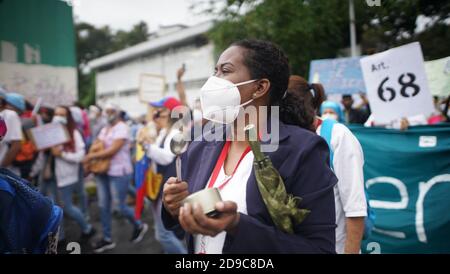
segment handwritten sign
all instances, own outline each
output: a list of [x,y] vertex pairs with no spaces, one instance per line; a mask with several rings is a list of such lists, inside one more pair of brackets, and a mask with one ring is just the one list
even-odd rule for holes
[[388,50],[384,52],[361,58],[361,66],[371,108],[376,122],[379,123],[390,123],[394,120],[422,114],[426,116],[432,113],[434,109],[425,71],[422,52],[419,42],[409,44]]
[[351,94],[355,93],[366,92],[360,64],[360,57],[353,57],[351,58],[323,59],[319,60],[313,60],[310,67],[309,80],[310,83],[321,83],[324,87],[326,94]]
[[157,75],[149,74],[142,74],[140,77],[139,100],[146,103],[157,101],[161,99],[164,95],[165,87],[165,77]]
[[38,150],[42,150],[58,145],[62,144],[67,143],[70,139],[68,132],[65,126],[59,123],[50,123],[44,125],[32,128],[28,132],[30,138]]

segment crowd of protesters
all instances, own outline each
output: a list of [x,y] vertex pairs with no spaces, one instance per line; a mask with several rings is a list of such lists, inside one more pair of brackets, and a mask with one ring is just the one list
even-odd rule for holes
[[[161,243],[165,253],[207,252],[219,253],[223,250],[244,252],[253,250],[244,244],[251,244],[256,248],[266,248],[279,251],[312,251],[300,237],[274,233],[273,237],[280,239],[279,244],[267,239],[257,243],[274,230],[255,220],[241,217],[239,229],[244,232],[249,227],[256,228],[255,235],[240,235],[225,229],[226,233],[242,239],[241,246],[230,246],[226,244],[225,234],[207,234],[208,230],[189,222],[196,213],[194,209],[180,207],[180,202],[191,190],[185,182],[176,183],[175,154],[171,151],[170,142],[175,135],[182,133],[172,125],[180,121],[170,115],[176,107],[184,106],[189,108],[189,121],[181,121],[191,127],[204,125],[205,117],[198,99],[190,108],[187,101],[182,79],[185,69],[181,68],[177,73],[178,82],[176,86],[179,99],[170,96],[149,104],[152,114],[133,119],[117,105],[110,103],[102,107],[95,105],[84,107],[77,103],[51,107],[43,105],[37,109],[20,94],[2,89],[0,93],[0,114],[9,129],[0,144],[0,165],[30,182],[63,209],[65,218],[72,218],[81,229],[80,241],[92,242],[93,250],[98,253],[115,248],[114,233],[112,229],[112,217],[115,212],[126,218],[133,229],[130,242],[139,243],[150,229],[140,218],[142,211],[148,209],[153,218],[156,239]],[[309,206],[313,207],[311,227],[317,222],[325,226],[330,220],[324,218],[333,216],[334,220],[330,224],[329,233],[324,237],[316,235],[318,249],[340,253],[359,253],[360,244],[371,216],[364,187],[363,169],[364,158],[360,144],[346,125],[357,124],[368,126],[378,126],[406,130],[408,126],[432,124],[448,121],[448,100],[435,99],[436,112],[431,116],[405,117],[388,125],[380,125],[373,118],[368,100],[364,95],[360,95],[361,103],[355,107],[352,95],[342,95],[341,104],[326,100],[325,92],[321,84],[311,84],[299,76],[289,75],[287,60],[279,57],[283,54],[276,46],[266,42],[247,40],[233,45],[222,54],[213,80],[218,85],[219,78],[237,86],[241,83],[241,103],[258,102],[258,106],[277,105],[294,112],[282,114],[286,125],[283,133],[304,138],[306,147],[310,146],[318,153],[310,156],[317,162],[311,162],[317,174],[302,182],[307,186],[314,181],[310,191],[326,191],[331,185],[331,196],[327,195],[322,202],[329,203],[334,195],[334,211],[310,201]],[[69,141],[39,152],[27,133],[29,129],[48,123],[60,123],[68,129]],[[94,227],[85,186],[87,180],[95,180],[101,227]],[[243,176],[250,176],[252,157],[242,154],[243,167],[234,170]],[[254,209],[248,199],[245,207],[245,197],[239,192],[236,210],[243,213]],[[192,180],[205,163],[196,158],[196,164],[190,163],[187,178]],[[153,183],[153,197],[148,197],[149,190],[142,191],[141,184],[143,180]],[[268,56],[277,57],[270,65],[275,69],[266,71],[262,70]],[[196,236],[190,238],[187,248],[183,241],[183,230]],[[230,151],[239,155],[244,146],[233,143]],[[130,194],[135,199],[136,207],[132,208],[126,201]],[[224,212],[234,216],[229,204],[224,204]],[[281,170],[289,176],[295,176],[295,169]],[[59,242],[65,241],[65,231],[60,229]],[[228,178],[226,174],[230,168],[224,164],[223,179]],[[95,170],[102,162],[107,162],[102,171]],[[197,157],[194,147],[187,157]],[[325,162],[325,153],[332,155],[329,162]],[[327,241],[336,238],[331,249]],[[204,240],[210,241],[210,246],[204,249]],[[322,136],[327,144],[319,142],[318,136]],[[178,229],[172,229],[171,222],[178,225]],[[243,98],[247,88],[250,97]],[[289,80],[279,78],[286,75],[290,76]],[[306,239],[312,245],[317,244],[311,239]],[[232,72],[240,66],[242,72]],[[297,153],[305,153],[303,146]],[[230,165],[235,159],[230,156]],[[299,145],[291,144],[293,149]],[[196,139],[194,132],[189,133]],[[320,175],[316,169],[322,169]],[[244,170],[247,163],[249,170]]]

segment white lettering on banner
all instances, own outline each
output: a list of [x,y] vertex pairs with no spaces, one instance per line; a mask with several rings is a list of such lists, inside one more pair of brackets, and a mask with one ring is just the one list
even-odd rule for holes
[[372,200],[369,201],[370,206],[375,208],[394,209],[404,209],[408,206],[409,199],[406,186],[403,182],[395,178],[391,177],[378,177],[371,179],[366,182],[366,187],[367,189],[371,186],[375,184],[390,184],[397,188],[399,192],[401,199],[399,202]]
[[418,198],[416,204],[416,216],[415,220],[416,224],[416,230],[419,241],[425,243],[427,242],[427,239],[424,226],[424,206],[423,208],[424,200],[426,195],[435,184],[440,183],[450,183],[450,174],[439,175],[434,177],[427,182],[419,182],[419,193]]
[[371,108],[376,122],[382,124],[388,124],[397,119],[409,117],[422,114],[426,116],[432,113],[434,108],[428,85],[421,48],[419,43],[415,42],[407,45],[391,49],[384,52],[361,58],[360,62]]
[[396,231],[392,231],[380,229],[376,227],[374,227],[373,230],[375,232],[395,238],[401,239],[405,239],[406,238],[406,234],[404,232]]
[[[415,225],[417,235],[419,242],[427,243],[427,238],[424,223],[424,205],[425,197],[434,185],[441,183],[450,183],[450,174],[441,174],[443,175],[438,175],[426,182],[419,182],[418,186],[419,194],[416,202]],[[402,199],[398,202],[394,202],[375,200],[370,200],[369,203],[372,208],[395,209],[406,209],[409,200],[406,185],[401,181],[392,177],[380,176],[382,177],[376,177],[371,179],[366,182],[366,186],[367,190],[371,186],[380,183],[390,184],[394,186],[399,190],[399,194]],[[405,232],[384,230],[375,227],[373,231],[394,238],[405,239],[406,237]]]
[[[401,198],[399,202],[386,201],[374,200],[369,200],[369,205],[374,208],[393,209],[403,209],[407,208],[409,200],[407,189],[405,184],[401,181],[395,178],[391,177],[377,177],[372,179],[371,179],[366,182],[366,187],[367,189],[371,186],[375,184],[390,184],[395,187],[396,187],[399,192]],[[383,234],[396,238],[404,238],[405,236],[404,232],[398,231],[382,230],[374,227],[374,231]]]

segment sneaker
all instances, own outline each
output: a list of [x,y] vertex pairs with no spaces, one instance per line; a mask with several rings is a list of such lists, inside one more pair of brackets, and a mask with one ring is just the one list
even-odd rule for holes
[[146,233],[148,229],[148,225],[144,223],[138,228],[134,229],[131,240],[129,240],[133,243],[137,243],[140,242],[143,238],[145,233]]
[[97,231],[96,230],[93,226],[90,231],[91,232],[86,233],[82,233],[80,239],[81,242],[85,242],[87,241],[95,235]]
[[101,253],[105,251],[110,250],[114,248],[115,248],[116,244],[115,243],[111,241],[107,241],[103,239],[102,240],[98,242],[94,245],[93,250],[96,253]]

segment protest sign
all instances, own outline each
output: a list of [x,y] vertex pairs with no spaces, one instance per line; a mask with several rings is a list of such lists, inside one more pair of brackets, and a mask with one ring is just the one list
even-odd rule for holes
[[417,42],[388,50],[384,52],[361,58],[361,66],[369,100],[374,119],[378,123],[383,123],[388,124],[397,119],[405,118],[421,114],[427,116],[431,114],[434,109],[431,95],[429,91],[427,79],[425,72],[423,57],[420,44]]
[[140,78],[139,97],[140,101],[146,103],[160,100],[164,96],[165,86],[166,84],[164,76],[157,75],[151,74],[141,74]]
[[360,57],[353,57],[351,58],[323,59],[319,60],[313,60],[310,67],[309,80],[310,83],[321,83],[324,87],[326,94],[349,94],[365,92],[365,87],[360,65]]
[[38,150],[42,150],[58,145],[66,143],[70,140],[69,134],[65,126],[60,123],[49,123],[44,125],[32,128],[28,132],[30,138]]

